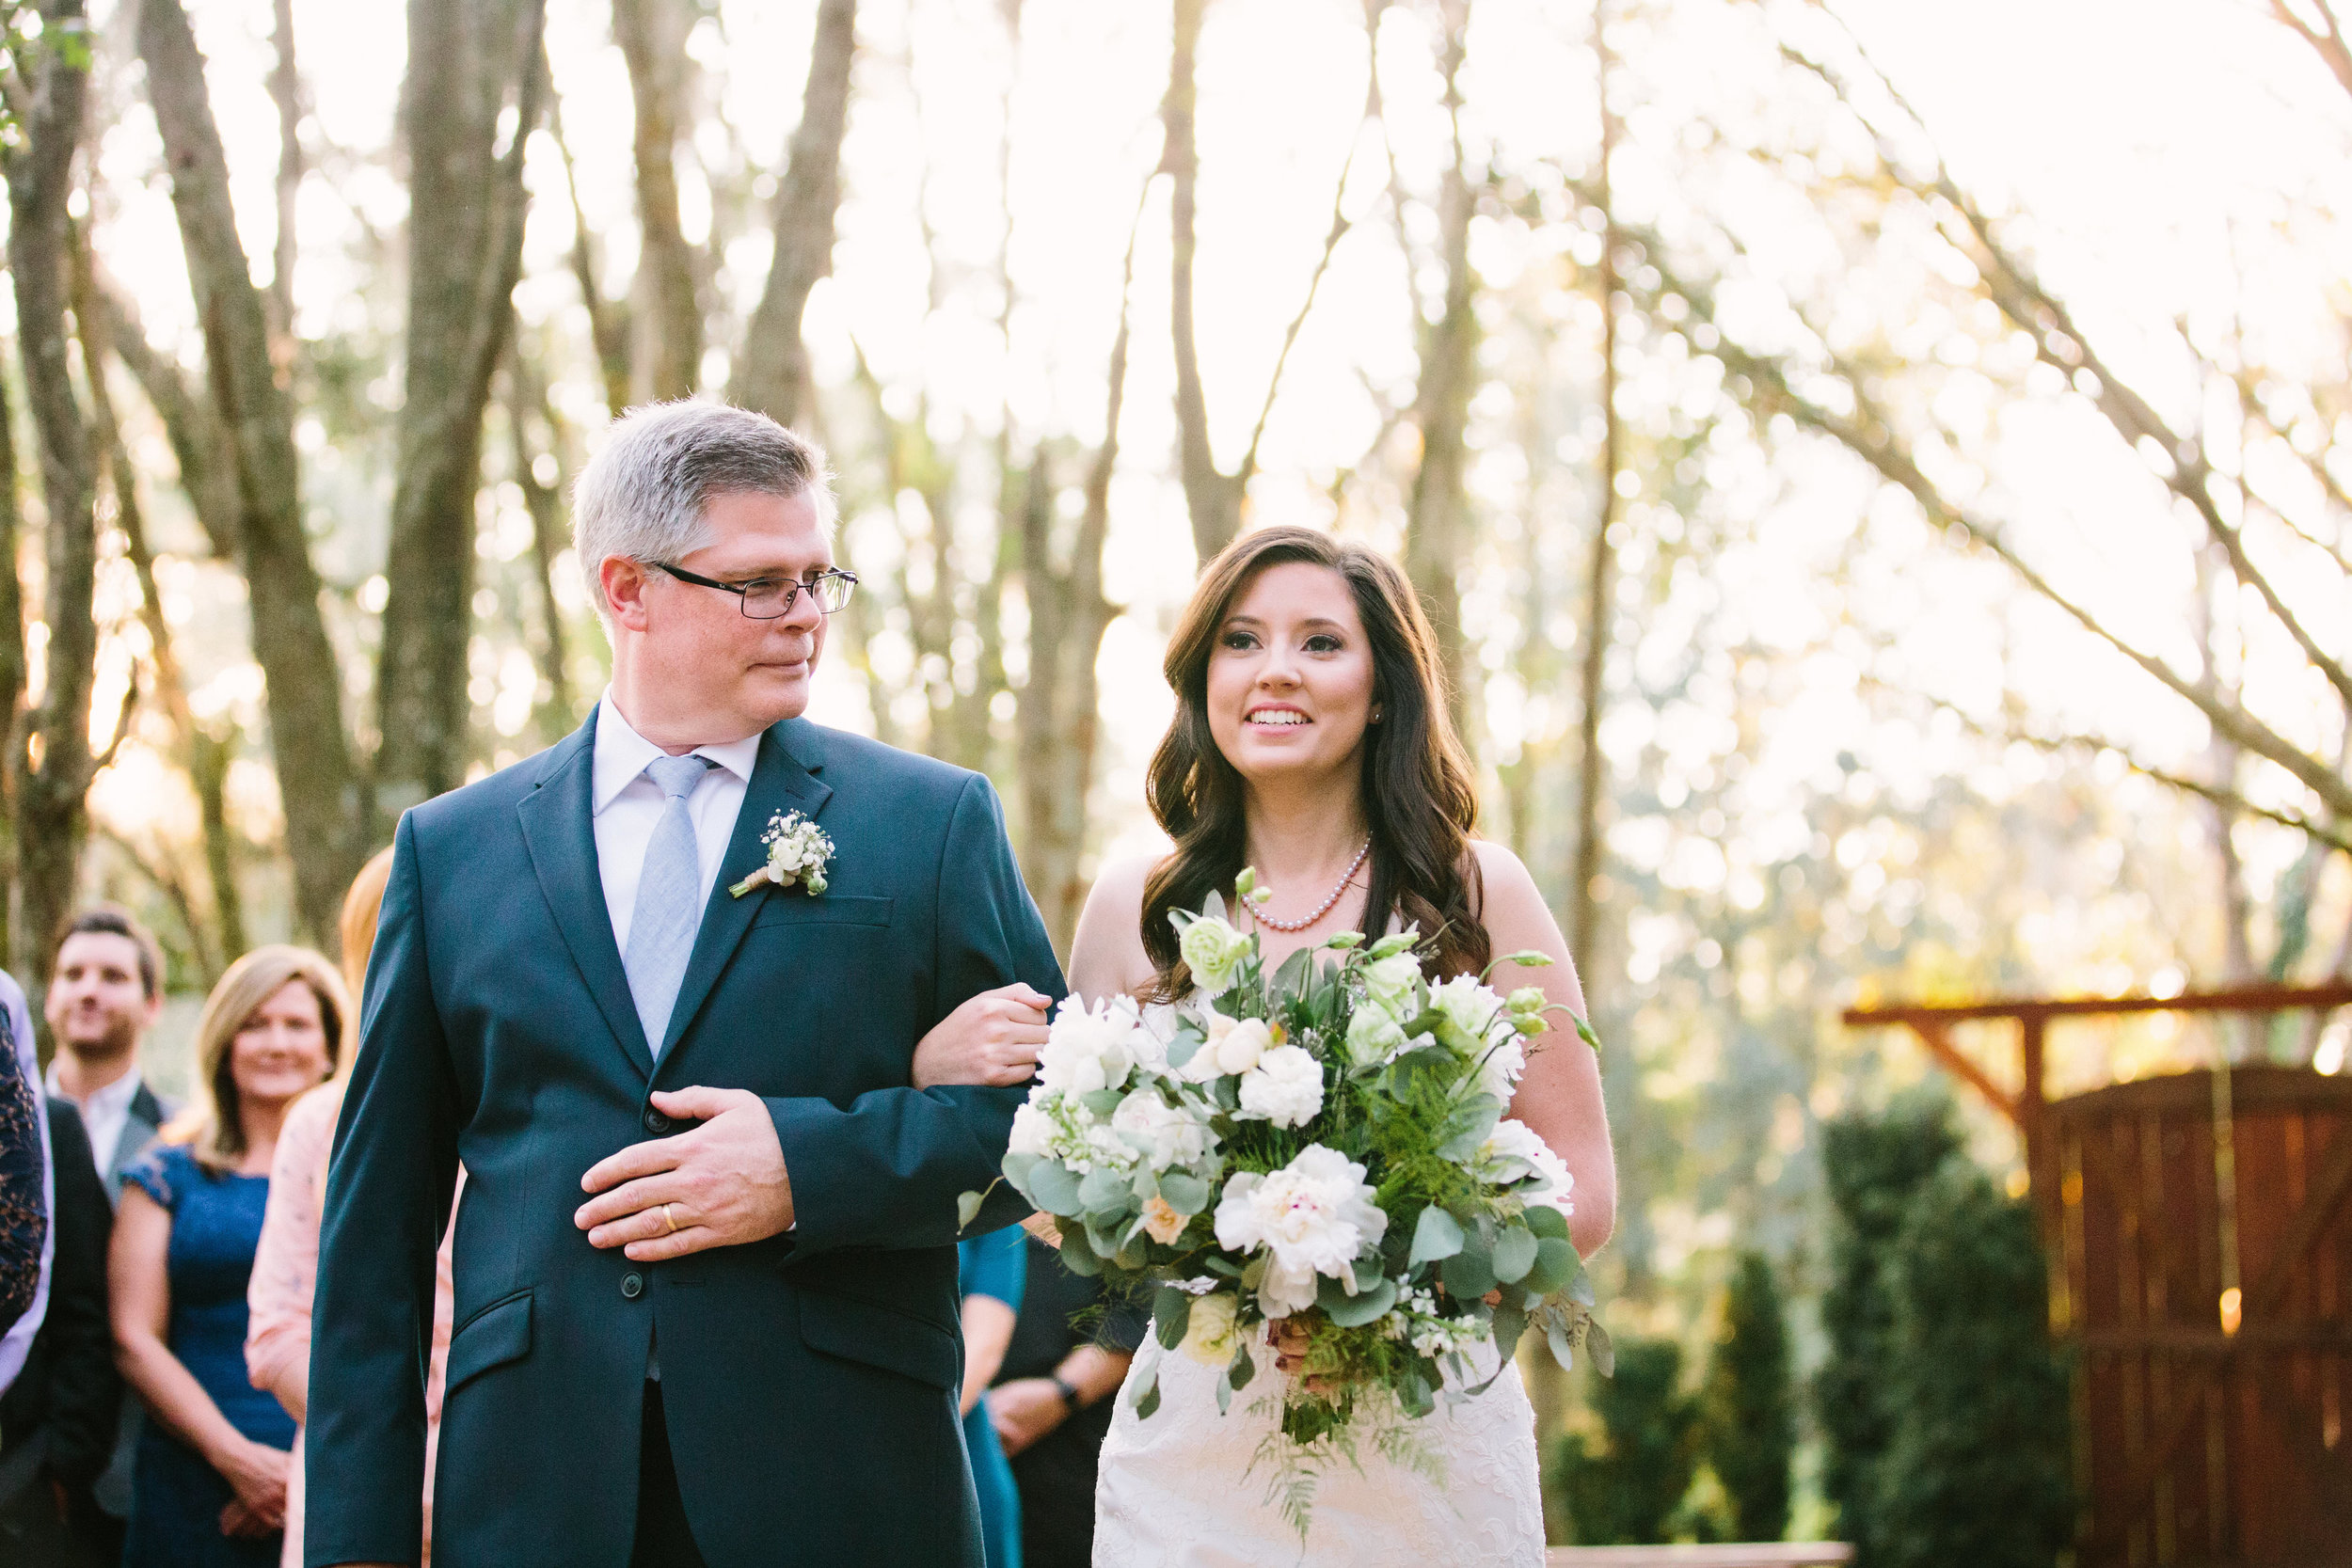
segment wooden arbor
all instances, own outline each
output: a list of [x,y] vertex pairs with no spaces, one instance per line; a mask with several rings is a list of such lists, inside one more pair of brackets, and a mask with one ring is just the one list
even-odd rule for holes
[[[2120,1084],[2052,1102],[2043,1092],[2042,1053],[2050,1020],[2153,1011],[2264,1015],[2352,1005],[2352,984],[2300,990],[2269,988],[2147,998],[1858,1008],[1844,1015],[1850,1025],[1902,1025],[2018,1126],[2052,1270],[2052,1327],[2076,1350],[2075,1447],[2083,1568],[2181,1564],[2276,1568],[2352,1564],[2352,1444],[2344,1439],[2344,1408],[2352,1380],[2352,1077],[2275,1067],[2221,1068]],[[1954,1022],[2004,1020],[2017,1022],[2020,1089],[2010,1094],[1953,1044]]]

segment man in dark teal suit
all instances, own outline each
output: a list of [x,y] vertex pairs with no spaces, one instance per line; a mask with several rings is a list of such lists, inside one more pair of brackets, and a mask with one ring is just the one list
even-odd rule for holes
[[[1023,982],[1056,999],[1065,988],[984,778],[803,720],[824,626],[853,581],[834,570],[822,456],[765,417],[694,402],[637,411],[616,426],[576,494],[578,551],[614,643],[613,686],[582,730],[540,756],[409,811],[400,822],[325,1207],[307,1428],[309,1564],[417,1560],[436,1252],[461,1162],[468,1177],[454,1224],[455,1307],[436,1471],[433,1548],[440,1567],[981,1563],[977,1514],[958,1423],[957,1195],[993,1179],[1020,1089],[911,1087],[912,1053],[928,1030],[977,992]],[[831,840],[820,876],[737,889],[767,862],[763,837],[796,815]],[[978,1227],[1017,1217],[999,1191]]]

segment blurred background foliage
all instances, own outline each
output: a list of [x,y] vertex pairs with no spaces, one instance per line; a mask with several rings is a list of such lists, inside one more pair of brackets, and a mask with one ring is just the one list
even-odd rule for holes
[[[1002,788],[1032,891],[1064,940],[1101,855],[1150,842],[1140,770],[1170,708],[1156,659],[1200,557],[1261,521],[1330,525],[1397,551],[1429,601],[1485,785],[1485,828],[1529,862],[1573,941],[1600,1031],[1625,1199],[1603,1276],[1629,1349],[1612,1391],[1537,1382],[1539,1408],[1594,1464],[1642,1466],[1672,1531],[1870,1530],[1868,1497],[1940,1450],[1858,1396],[1805,1404],[1792,1502],[1776,1500],[1787,1397],[1955,1328],[1901,1291],[1943,1269],[2006,1270],[2018,1154],[2004,1124],[1900,1101],[1930,1070],[1911,1043],[1841,1029],[1853,1002],[2310,979],[2352,970],[2352,379],[2345,372],[2352,58],[2333,0],[1990,0],[1962,11],[1883,0],[42,0],[6,7],[8,267],[0,442],[0,704],[15,723],[0,764],[0,948],[34,990],[59,911],[103,893],[151,913],[182,991],[154,1071],[168,1085],[192,998],[251,942],[330,936],[342,882],[407,803],[522,757],[575,726],[603,686],[605,651],[569,551],[564,492],[605,420],[635,401],[706,392],[771,410],[828,445],[844,501],[839,550],[866,585],[834,626],[815,716],[988,770]],[[2224,1037],[2158,1015],[2055,1036],[2054,1092],[2236,1054],[2342,1069],[2345,1025]],[[1899,1251],[1925,1193],[1981,1227],[1981,1258]],[[1963,1156],[1994,1186],[1937,1173]]]

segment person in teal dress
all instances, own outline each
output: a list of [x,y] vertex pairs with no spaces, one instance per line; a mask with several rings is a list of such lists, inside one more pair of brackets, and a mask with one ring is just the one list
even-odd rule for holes
[[1023,1296],[1027,1264],[1024,1231],[1016,1225],[959,1243],[960,1285],[965,1356],[961,1401],[964,1438],[978,1500],[988,1568],[1022,1568],[1020,1502],[1014,1476],[991,1421],[985,1392],[1003,1361]]
[[276,945],[248,954],[223,975],[196,1027],[202,1102],[132,1167],[111,1242],[109,1287],[119,1361],[149,1412],[136,1449],[123,1568],[275,1568],[280,1560],[288,1456],[295,1423],[275,1396],[254,1388],[246,1373],[247,1288],[266,1206],[270,1163],[286,1107],[323,1079],[333,1064],[347,1009],[341,978],[322,956]]

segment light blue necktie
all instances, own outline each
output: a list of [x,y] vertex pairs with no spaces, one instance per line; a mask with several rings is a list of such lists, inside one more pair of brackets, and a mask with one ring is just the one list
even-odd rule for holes
[[644,770],[667,797],[664,810],[647,843],[623,963],[650,1052],[659,1056],[699,926],[701,911],[699,855],[688,800],[711,763],[700,755],[657,757]]

